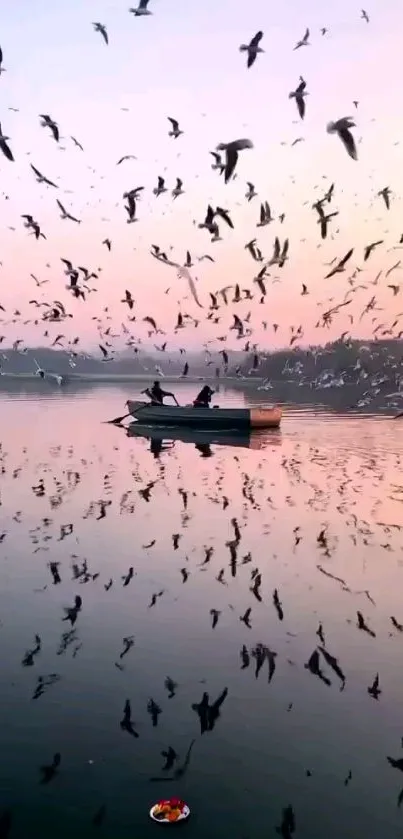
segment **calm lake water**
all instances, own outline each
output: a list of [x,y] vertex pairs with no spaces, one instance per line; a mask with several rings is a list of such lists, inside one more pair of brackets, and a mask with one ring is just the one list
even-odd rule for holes
[[[403,625],[403,422],[384,416],[347,416],[320,409],[286,408],[281,432],[263,434],[255,448],[212,446],[210,452],[179,441],[155,457],[147,439],[127,437],[124,430],[101,422],[122,413],[131,386],[54,390],[45,382],[29,392],[0,392],[0,811],[12,810],[11,837],[67,837],[100,834],[111,839],[148,836],[164,829],[147,818],[150,805],[161,797],[177,795],[189,802],[193,818],[179,830],[189,837],[275,837],[285,807],[293,805],[297,837],[316,839],[399,836],[403,828],[403,810],[397,806],[403,775],[386,758],[403,759],[403,636],[389,618]],[[326,650],[336,658],[345,676],[345,686],[320,653],[320,667],[329,685],[304,667],[321,641],[316,633],[322,623]],[[197,708],[205,691],[212,702],[228,689],[214,725],[202,734]],[[267,656],[256,679],[256,648],[260,643],[277,654],[270,684]],[[271,394],[221,392],[220,404],[269,398]],[[130,702],[135,736],[120,727],[127,698]],[[74,625],[64,620],[78,595],[83,602]],[[188,402],[197,387],[174,386],[180,402]],[[62,757],[54,775],[40,771],[58,753]],[[377,701],[367,692],[378,672],[381,692]],[[178,756],[171,770],[162,770],[170,746]],[[251,590],[255,574],[261,573],[260,601]],[[148,707],[151,698],[161,711],[154,726]],[[357,628],[357,610],[361,613],[372,635]],[[107,809],[101,826],[92,824],[102,805]],[[134,643],[124,656],[124,639],[133,637]],[[240,619],[250,607],[250,628]],[[276,588],[284,618],[272,599]],[[135,573],[125,586],[130,566]]]

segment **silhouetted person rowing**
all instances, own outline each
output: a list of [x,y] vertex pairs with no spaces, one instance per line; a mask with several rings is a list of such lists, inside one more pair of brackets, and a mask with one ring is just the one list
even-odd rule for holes
[[176,405],[179,407],[179,404],[174,394],[163,390],[159,382],[155,381],[151,389],[148,388],[141,392],[149,397],[153,405],[163,405],[163,401],[165,397],[170,397],[174,400]]
[[206,384],[199,393],[193,403],[193,407],[210,407],[210,403],[213,395],[214,395],[214,391]]

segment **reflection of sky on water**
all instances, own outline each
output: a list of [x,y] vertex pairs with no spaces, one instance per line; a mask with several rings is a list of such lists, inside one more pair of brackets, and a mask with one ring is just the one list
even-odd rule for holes
[[[278,439],[261,451],[213,446],[213,458],[203,459],[193,445],[178,444],[154,460],[147,440],[127,438],[123,430],[99,422],[117,415],[127,396],[106,389],[40,401],[2,400],[1,527],[6,535],[0,547],[0,641],[4,763],[0,777],[7,801],[16,802],[16,784],[28,785],[18,800],[38,810],[39,824],[60,826],[55,813],[43,812],[31,785],[38,766],[60,750],[64,771],[48,798],[67,823],[81,828],[82,811],[92,813],[106,796],[121,836],[142,825],[143,806],[168,790],[163,784],[150,789],[147,778],[158,773],[160,750],[170,744],[183,755],[192,737],[198,737],[197,717],[189,708],[207,689],[214,699],[226,685],[230,690],[215,731],[197,741],[191,769],[179,792],[188,796],[198,815],[190,832],[204,836],[210,822],[201,803],[210,795],[211,817],[217,819],[217,836],[227,835],[228,825],[221,824],[223,807],[229,814],[231,828],[259,835],[266,821],[260,810],[266,807],[269,824],[276,825],[281,807],[292,801],[306,835],[319,836],[375,836],[384,828],[395,828],[398,782],[384,755],[400,753],[401,641],[389,622],[392,614],[403,622],[401,602],[402,542],[403,513],[401,483],[402,426],[388,419],[287,413]],[[332,672],[329,690],[303,668],[315,646],[318,623],[322,620],[330,653],[336,655],[348,679],[344,694]],[[262,641],[278,653],[276,674],[269,688],[264,672],[256,682],[252,669],[240,672],[239,649]],[[84,599],[76,629],[82,646],[76,658],[56,655],[61,633],[70,627],[60,619],[78,592]],[[117,729],[125,697],[130,696],[141,739],[134,744]],[[38,675],[58,672],[63,679],[36,703],[29,704]],[[71,580],[71,563],[84,560],[101,577],[85,586]],[[22,669],[20,663],[36,632],[43,638],[43,648],[34,668]],[[236,577],[231,577],[229,543],[234,537],[233,516],[241,528]],[[135,634],[135,646],[126,659],[124,673],[114,667],[124,636]],[[153,730],[145,708],[150,695],[163,707],[159,729]],[[249,590],[251,569],[261,568],[263,603],[258,603]],[[169,702],[162,683],[168,674],[181,684],[177,696]],[[359,608],[378,637],[372,639],[354,626]],[[366,692],[378,670],[383,692],[378,704]],[[271,601],[277,587],[286,618],[280,624]],[[60,562],[61,585],[53,586],[47,562]],[[330,556],[317,543],[317,534],[326,526]],[[120,582],[132,564],[136,574],[127,589]],[[60,540],[60,525],[73,522],[73,534]],[[210,608],[221,611],[217,628],[211,631]],[[250,631],[238,619],[252,605]],[[345,581],[350,591],[318,570],[318,566]],[[37,497],[32,488],[43,478],[46,496]],[[354,783],[346,791],[342,781],[351,767]],[[154,481],[149,503],[138,492]],[[204,567],[205,547],[214,547],[213,559]],[[233,811],[234,789],[243,792],[244,798]],[[151,594],[163,590],[164,594],[150,610]],[[97,521],[101,500],[106,502],[106,517]],[[173,548],[172,534],[181,533],[177,551]],[[189,570],[189,580],[183,584],[180,568]],[[115,583],[108,593],[103,588],[111,576]],[[223,567],[225,586],[215,580]],[[250,551],[252,562],[242,562]]]

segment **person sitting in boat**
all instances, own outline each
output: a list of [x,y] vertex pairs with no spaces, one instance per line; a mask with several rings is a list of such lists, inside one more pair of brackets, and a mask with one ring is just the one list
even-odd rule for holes
[[152,405],[163,405],[163,401],[165,397],[170,397],[174,400],[176,405],[179,407],[179,404],[174,394],[170,392],[164,391],[161,387],[159,381],[155,381],[151,389],[148,388],[141,392],[146,395],[150,398]]
[[214,395],[214,391],[206,384],[199,393],[193,403],[193,407],[210,407],[210,403],[213,395]]

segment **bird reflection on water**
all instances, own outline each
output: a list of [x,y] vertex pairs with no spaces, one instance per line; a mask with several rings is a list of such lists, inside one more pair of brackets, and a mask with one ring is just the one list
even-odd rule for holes
[[[3,401],[4,432],[1,452],[0,607],[2,754],[0,765],[0,839],[27,836],[33,812],[42,833],[60,836],[99,828],[123,838],[147,830],[148,809],[155,800],[171,795],[185,797],[195,817],[187,828],[195,838],[214,824],[214,836],[257,837],[264,834],[334,839],[364,834],[375,839],[385,818],[390,835],[395,835],[401,803],[399,674],[403,620],[400,598],[402,543],[401,471],[402,431],[394,421],[287,412],[282,431],[260,434],[252,440],[224,435],[176,438],[174,429],[145,428],[145,436],[98,422],[116,405],[116,393],[81,401],[78,424],[76,397],[60,396],[42,406],[43,425],[36,423],[37,402]],[[351,814],[364,795],[367,791],[358,828]],[[214,458],[202,458],[195,445],[210,446]],[[157,458],[149,445],[164,446]]]

